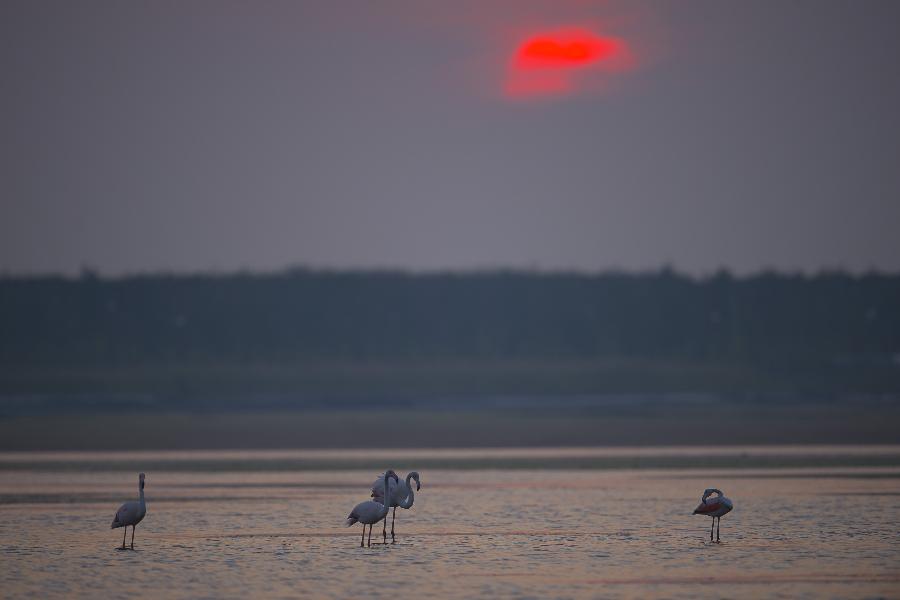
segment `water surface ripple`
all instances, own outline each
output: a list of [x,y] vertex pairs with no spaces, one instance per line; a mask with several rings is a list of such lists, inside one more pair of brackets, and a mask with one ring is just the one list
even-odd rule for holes
[[[495,468],[489,452],[482,467],[421,469],[423,486],[411,511],[397,511],[398,543],[383,545],[376,526],[372,548],[359,548],[360,529],[340,526],[353,504],[368,498],[367,487],[377,472],[355,469],[247,470],[238,456],[182,456],[199,469],[147,470],[148,515],[137,531],[135,550],[120,551],[121,531],[108,528],[118,504],[136,495],[136,475],[104,467],[104,459],[121,460],[117,455],[53,457],[51,464],[72,460],[78,468],[24,468],[20,454],[15,468],[3,469],[10,456],[0,457],[0,597],[57,597],[288,598],[503,597],[507,598],[900,597],[900,468],[879,462],[871,468],[856,464],[863,451],[849,448],[855,467],[841,461],[830,467],[769,466],[750,469],[706,468],[633,469]],[[704,487],[719,486],[735,501],[735,510],[722,519],[722,544],[708,543],[710,518],[690,515]],[[151,463],[172,459],[159,452],[146,458]],[[460,460],[479,460],[463,450]]]

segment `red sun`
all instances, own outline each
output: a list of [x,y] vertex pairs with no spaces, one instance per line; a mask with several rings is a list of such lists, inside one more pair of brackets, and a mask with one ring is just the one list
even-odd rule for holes
[[631,66],[630,52],[623,40],[613,37],[603,37],[583,29],[568,29],[534,34],[522,42],[514,51],[505,83],[505,92],[508,97],[514,99],[567,95],[577,90],[585,80],[581,72],[600,71],[607,73],[626,70]]
[[537,36],[523,43],[516,52],[515,62],[518,67],[524,69],[566,67],[574,67],[586,65],[614,55],[619,45],[617,40],[610,38],[596,38],[588,34],[572,39],[556,39],[546,36]]

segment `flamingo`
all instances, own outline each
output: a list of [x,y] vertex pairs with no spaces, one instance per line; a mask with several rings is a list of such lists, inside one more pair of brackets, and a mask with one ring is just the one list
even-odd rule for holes
[[[714,488],[710,488],[705,490],[701,499],[701,503],[695,508],[693,514],[701,514],[713,517],[713,521],[710,533],[710,541],[713,542],[713,529],[716,525],[716,520],[718,517],[718,527],[716,527],[716,542],[719,542],[719,532],[721,517],[729,512],[733,509],[733,504],[731,500],[724,496],[722,491]],[[707,500],[712,494],[716,494],[716,497]]]
[[[361,547],[364,547],[363,541],[365,538],[365,526],[369,524],[369,532],[368,545],[371,546],[371,536],[373,524],[385,518],[389,510],[387,501],[378,502],[369,500],[360,503],[356,505],[346,519],[345,524],[348,527],[358,522],[362,522],[364,526],[361,541]],[[384,472],[383,483],[384,487],[389,489],[388,479],[392,478],[395,482],[399,481],[398,477],[393,470],[388,470]],[[386,532],[384,538],[384,543],[386,543]]]
[[[399,480],[396,485],[390,487],[390,496],[388,505],[393,508],[391,538],[395,541],[394,523],[396,515],[396,509],[398,506],[404,509],[410,509],[414,502],[414,493],[411,487],[410,483],[413,478],[416,482],[416,491],[419,491],[421,486],[419,472],[413,471],[406,476],[405,481]],[[384,502],[384,482],[380,476],[373,484],[371,497],[378,501]],[[385,518],[383,535],[386,541],[386,518]]]
[[134,550],[134,534],[136,525],[143,519],[146,514],[146,504],[144,496],[145,473],[139,473],[139,500],[127,502],[121,505],[116,514],[111,526],[112,529],[124,527],[122,550],[125,549],[125,538],[127,534],[127,527],[132,525],[132,530],[131,549]]

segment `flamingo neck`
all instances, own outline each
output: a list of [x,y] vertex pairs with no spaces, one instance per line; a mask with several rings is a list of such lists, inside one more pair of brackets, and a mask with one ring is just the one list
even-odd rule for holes
[[719,497],[723,497],[723,493],[719,490],[714,488],[709,488],[705,490],[705,491],[702,497],[701,502],[705,503],[708,497],[715,493]]
[[382,497],[382,502],[386,513],[389,509],[390,502],[389,495],[390,490],[389,485],[390,478],[387,471],[385,471],[384,478],[384,493]]
[[410,508],[413,504],[414,500],[414,491],[411,485],[412,474],[411,473],[406,476],[406,484],[408,492],[408,497],[400,501],[398,505],[402,508],[406,509]]

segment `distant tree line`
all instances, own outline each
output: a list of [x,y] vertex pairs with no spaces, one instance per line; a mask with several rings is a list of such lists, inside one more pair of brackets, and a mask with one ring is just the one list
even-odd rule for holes
[[900,356],[900,276],[829,274],[805,276],[770,273],[738,278],[724,272],[698,280],[667,270],[648,274],[598,274],[499,272],[412,274],[397,272],[332,272],[299,269],[276,274],[156,275],[104,278],[87,273],[79,277],[0,277],[0,362],[4,365],[54,365],[311,360],[374,360],[404,358],[576,358],[613,357],[728,361],[761,365],[794,364],[893,364]]

